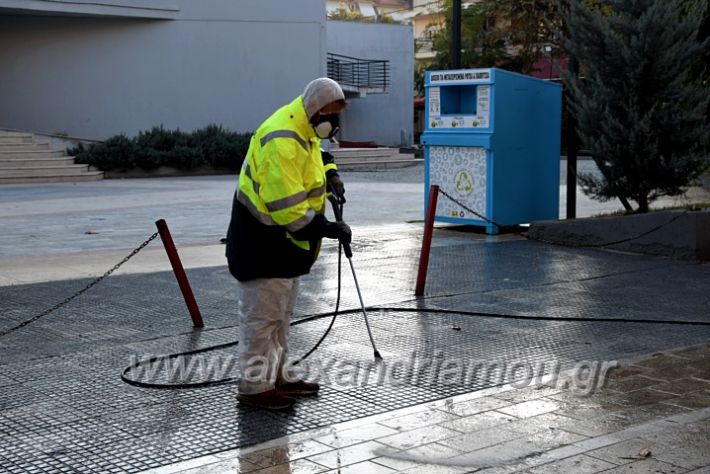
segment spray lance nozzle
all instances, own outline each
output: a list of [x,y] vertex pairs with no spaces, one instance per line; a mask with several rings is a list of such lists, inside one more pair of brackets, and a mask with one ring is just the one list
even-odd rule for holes
[[[352,274],[365,322],[368,334],[374,353],[374,357],[376,361],[382,361],[383,359],[376,347],[370,326],[366,309],[362,297],[356,273],[352,261],[352,251],[349,243],[340,243],[349,262]],[[342,218],[344,198],[337,195],[335,188],[331,183],[328,198],[332,205],[335,218],[337,222],[342,222]]]

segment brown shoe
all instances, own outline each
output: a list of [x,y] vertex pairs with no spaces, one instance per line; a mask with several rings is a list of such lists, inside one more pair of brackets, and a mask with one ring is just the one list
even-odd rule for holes
[[283,410],[292,407],[296,400],[290,397],[286,396],[274,389],[265,392],[254,394],[239,394],[238,399],[239,403],[248,406],[270,410]]
[[308,382],[301,380],[296,382],[288,383],[277,385],[276,390],[281,394],[291,396],[316,395],[319,391],[320,387],[317,383]]

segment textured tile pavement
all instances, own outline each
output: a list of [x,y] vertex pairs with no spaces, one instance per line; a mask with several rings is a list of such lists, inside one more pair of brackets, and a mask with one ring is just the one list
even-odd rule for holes
[[[117,376],[133,357],[192,349],[235,340],[233,282],[224,268],[223,247],[214,242],[223,234],[225,200],[231,201],[231,177],[171,180],[130,180],[75,187],[15,187],[0,196],[0,214],[7,230],[0,238],[0,307],[3,328],[43,311],[102,273],[151,233],[154,219],[167,216],[209,328],[193,332],[159,243],[152,244],[113,276],[57,312],[0,341],[0,472],[137,472],[147,469],[205,469],[209,472],[467,472],[484,467],[490,472],[507,472],[514,468],[553,469],[551,462],[586,469],[618,468],[693,469],[671,455],[625,463],[592,452],[639,439],[667,446],[677,441],[659,437],[677,427],[684,443],[681,457],[701,462],[707,392],[697,388],[707,366],[683,354],[635,363],[609,382],[606,392],[581,398],[562,388],[505,390],[495,386],[511,380],[475,377],[461,383],[438,384],[426,366],[415,383],[366,385],[329,383],[318,399],[300,402],[295,414],[278,415],[239,409],[231,386],[178,392],[140,389],[123,384]],[[565,371],[580,361],[626,359],[708,341],[710,331],[705,327],[648,325],[635,319],[708,320],[710,266],[601,251],[543,246],[508,236],[494,237],[443,229],[436,231],[426,298],[412,299],[422,225],[403,221],[421,218],[421,191],[414,171],[401,174],[376,174],[355,180],[349,188],[350,219],[356,234],[355,261],[366,304],[403,310],[374,310],[370,317],[382,353],[390,363],[410,363],[413,350],[424,358],[539,364],[558,362]],[[326,245],[317,268],[305,279],[295,319],[332,310],[335,288],[336,248]],[[353,311],[341,317],[314,361],[370,360],[371,354],[360,316]],[[294,348],[310,347],[325,329],[328,320],[317,320],[293,328]],[[470,317],[466,311],[549,317],[550,321]],[[358,307],[352,284],[345,274],[342,308]],[[564,317],[626,318],[629,322],[563,321]],[[397,196],[380,216],[383,188]],[[54,238],[38,241],[38,228]],[[438,314],[437,309],[457,310],[461,313]]]
[[[148,471],[152,474],[200,474],[230,472],[257,473],[468,473],[565,473],[583,474],[602,473],[702,473],[710,471],[710,343],[625,362],[610,372],[604,387],[589,395],[580,395],[569,389],[540,385],[517,389],[502,387],[480,391],[315,430],[244,449],[230,451]],[[587,411],[574,413],[564,409],[583,405]],[[648,393],[660,394],[661,402],[649,397]],[[682,368],[669,374],[667,367]],[[562,376],[573,377],[571,372]]]

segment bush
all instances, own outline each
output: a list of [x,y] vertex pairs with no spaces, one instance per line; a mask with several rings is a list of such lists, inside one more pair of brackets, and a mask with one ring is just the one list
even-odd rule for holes
[[[242,134],[225,130],[220,126],[212,124],[202,129],[196,130],[192,135],[194,146],[200,150],[202,159],[216,168],[225,168],[237,171],[240,167],[249,145],[251,134]],[[240,157],[236,161],[234,157]]]
[[148,131],[140,132],[138,136],[131,139],[123,135],[114,136],[103,142],[86,146],[81,144],[77,147],[68,149],[68,154],[76,157],[76,163],[88,164],[104,171],[133,169],[137,167],[147,171],[162,166],[167,166],[187,170],[205,166],[217,169],[239,170],[249,145],[251,133],[238,133],[226,130],[221,126],[212,124],[188,134],[179,130],[167,130],[161,126],[155,127]]
[[76,157],[76,163],[87,164],[103,170],[126,170],[135,167],[136,149],[134,142],[124,135],[117,135],[101,143],[97,143],[86,146],[82,144],[75,148],[68,150],[69,155]]

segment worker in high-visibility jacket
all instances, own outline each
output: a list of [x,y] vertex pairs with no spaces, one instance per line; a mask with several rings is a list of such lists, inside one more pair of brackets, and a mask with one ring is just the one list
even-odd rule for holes
[[238,281],[239,298],[238,305],[240,335],[239,350],[239,363],[242,375],[239,386],[239,403],[270,409],[288,409],[295,401],[295,396],[317,394],[318,384],[299,380],[288,363],[288,341],[289,321],[295,305],[298,288],[298,277],[309,272],[319,252],[322,237],[337,239],[344,243],[350,243],[351,231],[345,223],[328,221],[324,215],[328,189],[334,189],[341,197],[345,190],[330,156],[321,152],[321,139],[331,139],[338,130],[339,116],[345,105],[344,95],[338,83],[328,78],[320,78],[308,83],[302,95],[272,114],[254,133],[241,170],[233,204],[226,251],[230,272]]

